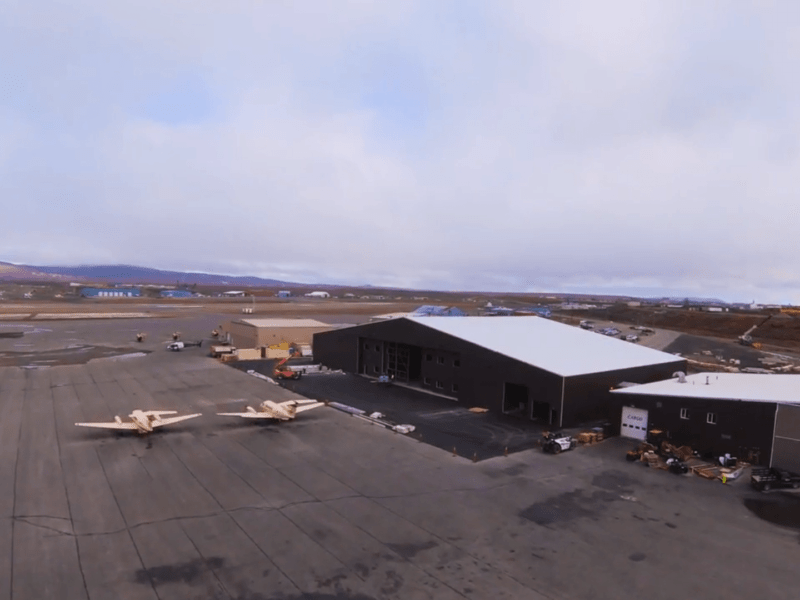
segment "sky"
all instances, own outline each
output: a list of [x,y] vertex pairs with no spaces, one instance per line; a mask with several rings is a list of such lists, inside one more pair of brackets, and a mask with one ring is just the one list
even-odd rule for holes
[[471,291],[556,292],[720,298],[724,300],[800,304],[800,202],[800,2],[697,1],[371,0],[140,0],[136,2],[0,0],[0,202],[4,224],[0,242],[0,261],[38,265],[115,264],[273,278],[287,281]]

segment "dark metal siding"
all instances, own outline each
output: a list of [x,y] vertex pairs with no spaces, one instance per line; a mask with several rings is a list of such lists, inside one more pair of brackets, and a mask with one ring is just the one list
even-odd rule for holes
[[313,335],[313,354],[316,361],[332,369],[339,369],[355,374],[358,370],[358,334],[350,331],[361,327],[349,327]]
[[[726,453],[748,460],[751,452],[759,452],[758,464],[769,464],[776,407],[776,403],[734,401],[736,400],[685,398],[668,396],[613,394],[619,405],[615,412],[615,426],[620,425],[622,405],[648,410],[648,430],[664,430],[674,445],[687,445],[702,453],[711,453],[716,456]],[[707,423],[708,412],[716,415],[716,424]],[[688,409],[688,419],[681,418],[681,409]]]
[[800,474],[800,406],[786,405],[779,405],[776,417],[775,434],[772,456],[772,466],[788,470]]
[[[421,368],[419,383],[427,389],[453,397],[466,406],[479,406],[502,412],[505,383],[527,386],[530,404],[529,418],[536,402],[536,408],[548,423],[551,417],[555,418],[554,426],[558,426],[561,415],[562,385],[565,393],[563,426],[574,426],[587,420],[611,417],[618,422],[609,393],[610,388],[625,380],[643,383],[670,377],[677,370],[685,370],[685,360],[678,360],[667,365],[656,365],[564,379],[560,376],[417,323],[403,319],[397,319],[314,334],[314,352],[316,360],[328,367],[354,373],[378,374],[382,367],[380,351],[373,348],[389,342],[405,344],[421,349]],[[460,360],[460,367],[452,365],[455,359]],[[442,388],[436,388],[436,381],[441,382]],[[433,359],[425,360],[428,353]],[[430,383],[423,384],[426,376]]]
[[[577,376],[567,378],[565,387],[564,410],[564,426],[566,427],[601,419],[607,419],[614,413],[615,401],[609,391],[623,382],[646,383],[668,379],[677,371],[686,371],[686,362],[683,358],[674,362]],[[615,418],[614,427],[619,428],[619,420]]]
[[[376,351],[364,352],[361,347],[365,343],[372,345],[388,342],[401,343],[420,348],[422,355],[420,383],[428,376],[431,384],[422,387],[453,397],[466,406],[479,406],[498,411],[502,410],[504,381],[527,386],[532,399],[549,403],[555,410],[560,410],[561,388],[561,377],[441,332],[410,321],[398,319],[314,334],[314,357],[327,367],[355,373],[362,372],[365,364],[370,375],[375,375],[373,367],[379,364],[380,354]],[[436,388],[436,380],[442,384],[442,389]],[[426,354],[431,354],[432,361],[426,361]],[[456,360],[461,362],[457,368],[452,362]],[[451,389],[454,384],[458,387],[458,392]],[[440,357],[444,359],[443,363],[438,362]],[[361,363],[359,371],[359,353]]]

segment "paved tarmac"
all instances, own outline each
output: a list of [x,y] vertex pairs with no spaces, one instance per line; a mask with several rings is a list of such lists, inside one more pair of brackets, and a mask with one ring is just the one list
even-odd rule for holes
[[449,452],[477,461],[539,447],[544,429],[550,429],[527,419],[516,419],[491,412],[473,413],[453,400],[400,385],[383,386],[370,379],[353,374],[322,372],[307,374],[300,379],[282,382],[283,386],[302,395],[328,401],[338,402],[363,410],[368,414],[379,412],[393,423],[414,425],[415,431],[408,435],[413,438]]
[[[552,457],[533,449],[476,463],[325,407],[304,413],[295,421],[271,426],[212,414],[268,398],[289,399],[293,393],[204,357],[199,348],[171,354],[153,342],[151,354],[137,358],[103,358],[83,364],[31,369],[0,367],[0,599],[85,598],[396,599],[437,598],[562,599],[797,598],[800,522],[796,517],[797,493],[756,494],[741,480],[729,485],[652,470],[623,460],[630,441],[615,439]],[[205,414],[147,437],[73,427],[76,421],[108,420],[137,408],[160,408]],[[65,337],[82,335],[81,343],[124,344],[130,324],[82,323],[80,333],[43,332],[32,349],[66,347]],[[178,327],[164,322],[159,336]]]

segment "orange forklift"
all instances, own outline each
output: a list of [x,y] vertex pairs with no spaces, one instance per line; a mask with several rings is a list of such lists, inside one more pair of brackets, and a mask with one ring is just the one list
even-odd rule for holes
[[300,371],[295,371],[289,368],[286,364],[292,358],[301,356],[300,351],[292,346],[289,356],[284,358],[277,362],[273,368],[273,379],[300,379],[302,372]]

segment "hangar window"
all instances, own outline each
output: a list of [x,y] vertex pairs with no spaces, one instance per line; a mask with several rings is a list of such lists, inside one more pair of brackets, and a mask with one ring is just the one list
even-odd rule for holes
[[711,412],[707,413],[707,423],[710,424],[717,424],[717,417],[716,413],[712,413]]
[[444,364],[445,362],[445,361],[444,357],[440,357],[442,356],[438,357],[437,356],[437,360],[438,364]]
[[379,370],[377,366],[373,366],[373,372],[378,374]]
[[680,418],[683,419],[689,419],[689,413],[688,409],[684,408],[680,409]]
[[433,358],[432,354],[426,354],[425,357],[426,361],[432,361],[433,359]]
[[442,382],[440,381],[436,381],[436,385],[435,383],[437,389],[443,389],[444,387]]
[[460,367],[460,361],[459,359],[455,359],[453,362],[453,366],[456,367]]
[[662,402],[657,402],[656,405],[657,408],[662,408]]
[[423,383],[426,385],[430,385],[431,383],[431,381],[429,377],[424,377],[423,379]]
[[458,392],[458,384],[454,384],[456,383],[452,384],[452,391],[454,392]]

